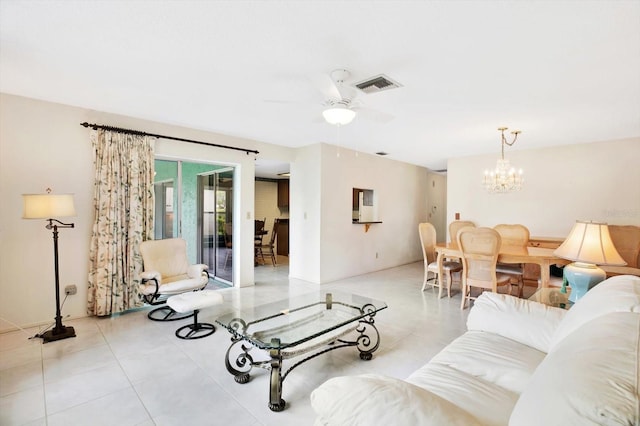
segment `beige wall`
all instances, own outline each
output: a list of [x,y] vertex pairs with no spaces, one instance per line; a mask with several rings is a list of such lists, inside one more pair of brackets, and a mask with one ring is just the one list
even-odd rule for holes
[[[340,157],[336,146],[321,144],[308,149],[305,160],[311,163],[320,158],[321,180],[319,188],[316,182],[308,182],[307,187],[295,185],[297,168],[306,166],[296,160],[296,166],[292,170],[293,194],[306,196],[314,207],[312,211],[306,210],[307,217],[306,222],[319,222],[319,234],[316,230],[296,240],[296,245],[291,247],[292,259],[296,257],[296,268],[291,267],[291,275],[309,281],[322,283],[416,261],[422,258],[417,233],[417,224],[427,219],[427,205],[425,187],[427,179],[427,169],[371,155],[340,148]],[[378,218],[383,224],[373,224],[366,234],[364,225],[352,223],[352,188],[372,189],[376,193]],[[293,222],[297,217],[296,211],[291,212]]]
[[525,182],[521,191],[507,194],[489,194],[482,188],[481,181],[484,169],[495,167],[497,156],[479,156],[451,159],[448,163],[448,222],[453,221],[455,212],[460,212],[461,219],[474,221],[479,226],[493,226],[499,223],[521,223],[529,227],[532,236],[566,237],[576,220],[588,220],[601,221],[613,224],[627,224],[640,225],[640,137],[622,140],[562,146],[533,150],[507,151],[506,156],[514,166],[524,169]]
[[447,176],[437,173],[429,172],[427,175],[426,194],[427,198],[427,221],[433,224],[436,230],[437,242],[445,242],[447,235]]
[[321,263],[320,257],[321,205],[320,193],[321,189],[321,182],[319,178],[322,171],[321,144],[316,144],[297,149],[295,159],[291,164],[290,193],[290,240],[289,271],[290,277],[303,279],[310,282],[319,283]]

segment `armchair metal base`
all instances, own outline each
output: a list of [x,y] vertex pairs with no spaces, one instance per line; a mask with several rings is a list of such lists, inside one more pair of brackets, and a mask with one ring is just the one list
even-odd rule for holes
[[214,333],[216,329],[214,325],[209,323],[199,323],[197,316],[199,310],[195,310],[193,314],[194,321],[193,324],[189,324],[184,326],[177,329],[175,333],[176,337],[187,340],[203,338],[208,336]]
[[163,322],[174,321],[180,320],[192,317],[194,314],[194,312],[180,313],[174,310],[170,307],[166,305],[159,307],[154,309],[149,312],[147,316],[150,320]]

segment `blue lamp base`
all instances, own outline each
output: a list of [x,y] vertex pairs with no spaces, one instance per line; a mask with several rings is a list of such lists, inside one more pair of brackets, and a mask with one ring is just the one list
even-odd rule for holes
[[599,283],[606,279],[606,275],[605,271],[593,264],[579,262],[575,262],[564,267],[564,276],[571,287],[571,292],[569,297],[569,301],[574,303],[588,292],[587,291]]

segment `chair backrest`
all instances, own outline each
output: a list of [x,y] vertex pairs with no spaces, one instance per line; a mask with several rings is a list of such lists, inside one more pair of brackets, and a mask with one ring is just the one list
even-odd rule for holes
[[476,226],[474,222],[468,221],[454,221],[449,224],[449,237],[451,242],[456,242],[457,240],[457,235],[459,231],[463,228],[468,227],[474,227]]
[[493,228],[500,234],[501,240],[501,250],[508,251],[526,250],[527,248],[530,237],[530,232],[526,226],[518,224],[499,224]]
[[459,231],[457,239],[459,248],[462,252],[463,274],[468,285],[486,288],[491,288],[494,292],[497,291],[496,270],[496,265],[501,243],[501,238],[499,233],[493,229],[481,227],[477,228],[465,227]]
[[274,245],[277,234],[279,222],[279,219],[275,218],[274,221],[273,227],[271,233],[269,245],[272,246]]
[[436,230],[434,226],[430,223],[420,223],[418,228],[419,230],[419,235],[421,243],[424,263],[425,263],[425,267],[431,263],[436,261],[436,254],[435,250],[436,238]]
[[226,222],[225,225],[224,239],[226,248],[232,248],[232,243],[233,237],[232,239],[233,231],[233,226],[232,222]]
[[158,271],[161,275],[164,282],[166,278],[179,276],[187,274],[189,265],[186,250],[186,241],[181,238],[172,238],[168,239],[143,241],[140,245],[140,251],[143,259],[144,271]]
[[255,232],[256,234],[263,231],[264,229],[266,218],[265,219],[265,220],[255,220]]
[[613,244],[620,255],[627,263],[627,267],[640,268],[640,227],[631,225],[608,225],[609,231]]

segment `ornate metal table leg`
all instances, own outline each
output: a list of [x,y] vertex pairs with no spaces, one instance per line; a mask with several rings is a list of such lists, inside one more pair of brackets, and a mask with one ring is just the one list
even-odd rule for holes
[[[361,320],[356,330],[360,334],[357,339],[357,348],[360,353],[359,355],[362,360],[371,360],[373,356],[372,354],[379,348],[380,336],[378,331],[374,324],[375,308],[371,305],[366,305],[361,309],[369,314]],[[369,331],[369,334],[366,333],[369,327],[375,334]]]
[[270,395],[269,406],[270,410],[277,412],[285,410],[285,402],[282,398],[282,378],[281,374],[282,362],[282,358],[279,347],[280,343],[280,339],[272,339],[271,344],[277,349],[271,349],[270,352],[271,360],[270,364],[271,368],[270,383]]
[[225,360],[225,365],[229,373],[233,374],[235,382],[243,384],[248,382],[250,378],[249,372],[250,372],[254,364],[253,359],[249,353],[252,347],[248,347],[243,344],[240,344],[242,351],[237,357],[233,364],[230,360],[230,354],[232,349],[237,343],[241,342],[241,339],[232,337],[231,340],[232,342],[226,353]]

